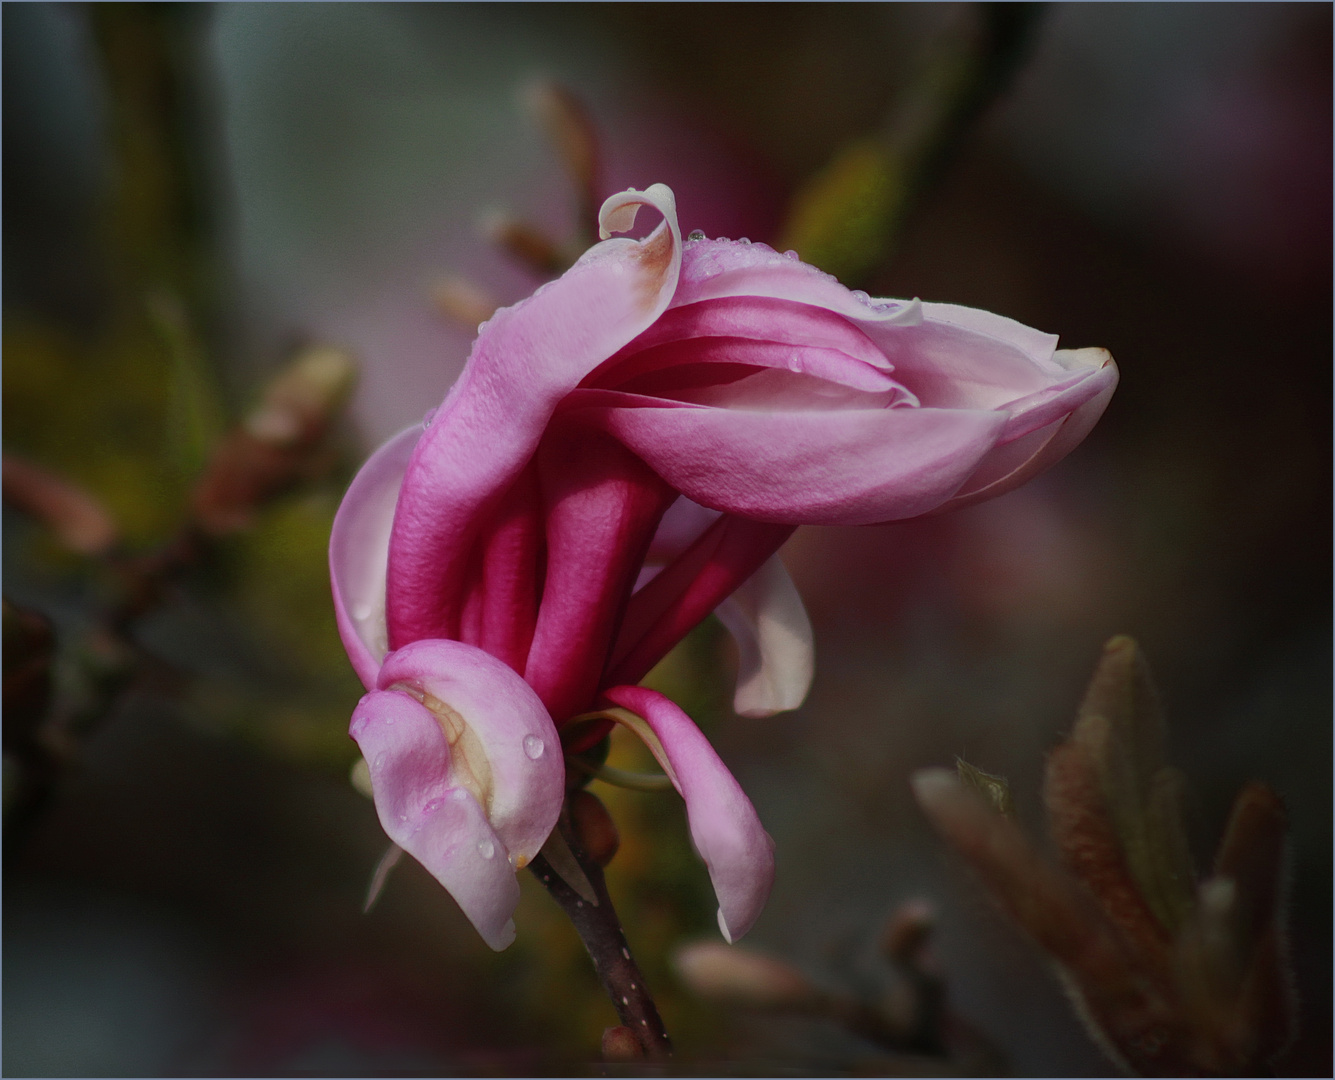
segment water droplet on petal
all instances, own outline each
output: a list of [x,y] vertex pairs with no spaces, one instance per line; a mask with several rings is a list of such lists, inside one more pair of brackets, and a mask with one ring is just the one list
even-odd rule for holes
[[535,735],[526,735],[523,741],[523,748],[525,753],[530,759],[535,760],[539,759],[544,753],[545,747],[543,740]]
[[802,371],[802,364],[800,356],[794,352],[789,358],[787,362],[787,366],[790,371],[796,373]]
[[408,819],[408,815],[402,813],[397,816],[400,823],[406,823]]
[[485,320],[478,324],[477,331],[479,335],[483,332],[488,325],[490,320]]
[[469,796],[467,791],[463,787],[453,788],[450,794],[451,798],[456,801],[466,801]]
[[381,753],[376,755],[372,762],[372,766],[378,769],[385,763],[386,757],[385,753]]
[[495,846],[492,841],[485,839],[478,842],[478,851],[484,859],[492,859],[495,854]]
[[737,240],[738,244],[746,245],[750,245],[752,243],[750,239],[746,237],[742,237]]
[[799,253],[795,250],[791,249],[783,252],[783,257],[790,260],[799,260]]
[[423,428],[427,428],[431,426],[433,420],[436,413],[436,408],[430,408],[423,417],[422,424]]
[[690,241],[700,241],[705,239],[706,235],[703,230],[697,229],[690,232],[687,238]]
[[353,606],[352,611],[354,618],[359,621],[364,621],[370,618],[372,611],[371,606],[366,603],[358,603]]
[[861,290],[853,290],[851,294],[855,299],[864,304],[868,303],[870,300],[869,294]]

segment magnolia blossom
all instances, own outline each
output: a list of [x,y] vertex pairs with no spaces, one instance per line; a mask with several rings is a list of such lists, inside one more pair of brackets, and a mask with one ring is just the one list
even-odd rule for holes
[[[775,552],[798,523],[865,524],[938,512],[1006,492],[1062,457],[1088,433],[1116,387],[1116,367],[1103,349],[1058,351],[1055,338],[996,315],[958,306],[869,299],[796,258],[747,241],[681,239],[672,191],[659,185],[609,198],[599,214],[603,238],[564,275],[482,326],[465,370],[438,410],[376,451],[354,480],[336,519],[330,548],[338,625],[353,665],[370,691],[356,709],[351,732],[367,758],[378,813],[388,833],[441,881],[492,946],[509,944],[517,889],[512,870],[530,860],[554,825],[563,799],[562,753],[601,739],[619,708],[630,711],[686,803],[691,835],[716,887],[721,931],[732,941],[758,918],[773,878],[772,844],[739,786],[690,719],[664,696],[634,685],[694,626],[715,608],[741,645],[737,710],[756,717],[800,705],[811,678],[811,628]],[[630,229],[642,205],[664,218],[644,240],[607,237]]]

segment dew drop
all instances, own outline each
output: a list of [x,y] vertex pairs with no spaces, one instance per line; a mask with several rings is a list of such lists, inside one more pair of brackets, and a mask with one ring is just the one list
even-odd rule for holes
[[483,332],[488,325],[490,320],[485,320],[478,324],[477,331],[479,335]]
[[495,854],[495,846],[492,841],[485,839],[478,842],[478,851],[484,859],[492,859]]
[[623,995],[623,1005],[629,1005],[629,999],[627,995]]
[[461,787],[452,789],[450,796],[453,800],[462,802],[467,800],[469,796],[467,791]]
[[433,408],[427,411],[423,418],[422,423],[423,428],[430,428],[437,410]]
[[787,366],[790,371],[797,373],[802,370],[802,365],[801,358],[795,353],[788,358]]
[[399,823],[406,823],[408,819],[407,814],[400,813],[402,814],[397,815]]
[[530,759],[535,760],[539,759],[544,754],[545,746],[542,739],[534,735],[526,735],[523,741],[523,748],[525,753]]
[[382,767],[386,759],[384,752],[376,755],[371,764],[373,767],[378,768]]
[[700,241],[706,239],[706,235],[703,230],[697,229],[690,232],[687,238],[690,241]]
[[359,621],[364,621],[370,618],[372,612],[371,605],[364,603],[358,603],[353,606],[353,617]]
[[867,304],[870,300],[869,294],[862,290],[853,290],[851,294],[855,299],[862,303]]
[[623,957],[628,960],[631,958],[627,947],[623,947],[622,950]]
[[791,249],[783,252],[783,258],[791,260],[798,260],[799,256],[796,250]]
[[742,237],[737,240],[738,244],[746,245],[750,245],[752,242],[748,237]]

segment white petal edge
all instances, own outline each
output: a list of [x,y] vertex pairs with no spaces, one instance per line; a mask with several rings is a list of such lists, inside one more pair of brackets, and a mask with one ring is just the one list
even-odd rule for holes
[[814,639],[811,625],[799,593],[778,555],[773,556],[715,611],[737,643],[739,651],[738,681],[734,697],[734,710],[743,717],[760,718],[800,707],[809,691],[814,673]]
[[357,473],[344,496],[332,525],[329,552],[332,591],[338,628],[353,667],[368,690],[375,686],[377,672],[387,651],[385,612],[386,572],[391,531],[397,499],[410,456],[424,429],[418,424],[393,437],[376,450]]

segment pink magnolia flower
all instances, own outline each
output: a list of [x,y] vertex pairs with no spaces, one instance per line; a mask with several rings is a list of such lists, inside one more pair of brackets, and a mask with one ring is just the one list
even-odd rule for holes
[[[378,812],[388,834],[439,878],[493,947],[509,943],[517,889],[512,870],[530,859],[555,824],[562,800],[560,730],[580,715],[615,705],[643,718],[652,748],[686,803],[692,838],[711,872],[725,937],[738,938],[757,918],[773,879],[772,844],[740,787],[687,716],[663,695],[633,685],[715,607],[742,644],[738,711],[759,716],[801,704],[811,677],[811,633],[795,591],[774,554],[798,523],[863,524],[931,514],[1005,492],[1059,459],[1087,434],[1116,387],[1116,368],[1104,350],[1057,351],[1054,337],[973,308],[867,298],[810,266],[758,243],[680,237],[672,191],[657,185],[608,198],[599,215],[603,238],[565,275],[482,326],[463,375],[423,426],[400,434],[371,456],[348,490],[331,537],[331,568],[339,628],[353,664],[370,691],[354,714],[352,732],[368,761]],[[644,241],[606,236],[629,230],[645,204],[664,218]],[[601,737],[604,726],[581,724],[573,750]]]

